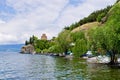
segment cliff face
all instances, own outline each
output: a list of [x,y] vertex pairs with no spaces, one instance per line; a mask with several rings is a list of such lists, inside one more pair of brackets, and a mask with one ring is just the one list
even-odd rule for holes
[[29,44],[30,45],[23,46],[21,49],[21,53],[30,54],[34,54],[35,52],[34,47],[33,46]]

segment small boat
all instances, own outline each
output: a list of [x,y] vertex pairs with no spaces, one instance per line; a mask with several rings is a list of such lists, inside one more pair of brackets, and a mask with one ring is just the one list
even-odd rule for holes
[[93,57],[94,55],[93,56],[92,51],[87,51],[87,53],[81,55],[80,57],[84,58],[82,59],[87,59]]
[[87,62],[90,63],[109,63],[110,62],[110,58],[109,57],[104,55],[104,56],[99,55],[99,56],[94,57],[90,58],[87,59]]

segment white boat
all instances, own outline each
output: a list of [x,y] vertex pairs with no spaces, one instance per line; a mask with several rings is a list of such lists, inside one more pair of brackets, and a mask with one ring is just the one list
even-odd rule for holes
[[104,56],[99,55],[101,56],[91,57],[93,58],[88,58],[87,61],[89,63],[109,63],[110,62],[110,58],[109,57],[104,55]]
[[87,53],[82,55],[83,60],[84,59],[89,59],[87,58],[93,57],[92,52],[93,51],[87,51]]

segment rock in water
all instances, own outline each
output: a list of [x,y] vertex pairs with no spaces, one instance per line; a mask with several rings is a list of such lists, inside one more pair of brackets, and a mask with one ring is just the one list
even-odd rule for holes
[[26,45],[21,48],[21,53],[30,54],[34,54],[35,53],[34,46],[30,44],[28,45]]

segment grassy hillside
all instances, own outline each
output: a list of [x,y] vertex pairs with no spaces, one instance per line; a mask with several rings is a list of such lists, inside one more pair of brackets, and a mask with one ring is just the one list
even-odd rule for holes
[[[92,12],[89,16],[85,17],[79,21],[74,23],[69,26],[64,26],[66,27],[63,29],[67,30],[71,30],[71,31],[76,28],[85,24],[93,22],[101,22],[103,20],[101,19],[105,20],[102,18],[104,18],[108,12],[112,7],[113,6],[107,6],[106,8]],[[106,19],[107,18],[105,18],[105,19]]]
[[72,30],[71,32],[77,32],[82,30],[86,30],[85,31],[97,26],[101,25],[100,24],[99,22],[90,22],[92,23],[87,23],[80,26]]
[[[87,31],[88,30],[95,27],[99,27],[105,25],[107,25],[112,22],[114,24],[110,24],[110,26],[112,26],[116,24],[117,23],[119,23],[120,24],[119,22],[120,18],[120,1],[118,0],[117,3],[113,4],[115,5],[110,8],[109,7],[109,12],[107,9],[106,12],[107,10],[106,16],[105,16],[100,20],[103,20],[103,22],[97,22],[99,21],[84,23],[86,24],[81,25],[76,28],[75,28],[70,32],[77,32],[83,30]],[[101,12],[101,14],[102,14],[102,13]],[[114,21],[116,22],[113,22]]]
[[116,25],[116,23],[120,23],[120,1],[114,5],[110,10],[108,13],[108,18],[106,24],[109,23],[113,23],[113,25]]

